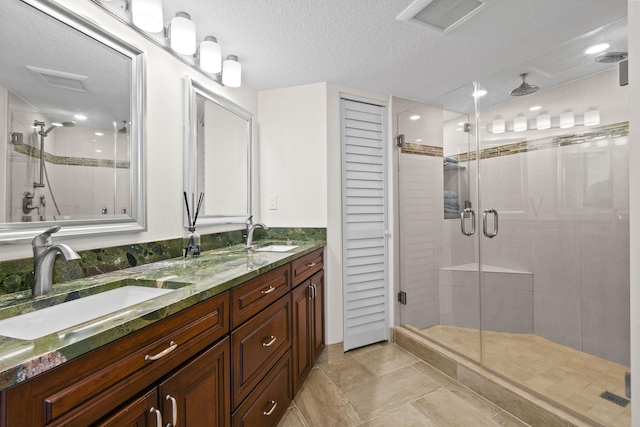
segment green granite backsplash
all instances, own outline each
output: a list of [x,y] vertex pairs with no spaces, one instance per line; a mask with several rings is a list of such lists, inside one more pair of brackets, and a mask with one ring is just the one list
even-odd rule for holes
[[[182,252],[182,238],[160,241],[127,245],[83,251],[79,251],[80,260],[66,261],[59,256],[55,262],[53,276],[53,282],[58,283],[151,263],[181,256]],[[33,282],[33,258],[5,261],[0,261],[0,295],[30,289]],[[322,241],[326,240],[326,228],[272,228],[267,230],[255,229],[254,240],[313,240]],[[243,243],[245,239],[245,230],[201,235],[201,251],[207,251]]]

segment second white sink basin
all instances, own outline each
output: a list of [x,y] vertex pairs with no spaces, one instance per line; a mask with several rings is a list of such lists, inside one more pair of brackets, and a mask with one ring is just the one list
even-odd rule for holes
[[273,252],[285,252],[294,249],[298,247],[298,245],[270,245],[268,246],[256,249],[256,251]]
[[55,332],[63,330],[134,305],[172,291],[172,289],[162,289],[138,286],[126,286],[119,288],[73,300],[24,314],[0,320],[0,335],[25,340],[33,340]]

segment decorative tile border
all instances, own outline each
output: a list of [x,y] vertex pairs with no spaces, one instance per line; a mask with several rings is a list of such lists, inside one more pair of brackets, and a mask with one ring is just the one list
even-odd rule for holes
[[435,146],[423,145],[412,143],[404,143],[400,150],[404,154],[408,154],[421,155],[435,157],[443,157],[443,148]]
[[[75,157],[58,156],[45,152],[44,158],[46,162],[59,165],[80,166],[97,167],[114,168],[114,161],[109,159],[99,159]],[[23,143],[18,144],[13,144],[14,151],[34,158],[40,158],[40,149],[31,146]],[[121,169],[130,169],[130,161],[119,160],[115,162],[115,167]]]
[[[557,136],[536,140],[524,141],[498,146],[487,148],[481,150],[481,159],[495,158],[510,155],[560,147],[570,145],[580,144],[591,141],[607,138],[615,138],[629,135],[629,122],[623,122],[617,124],[609,125],[596,128],[592,131],[578,134],[573,134]],[[476,161],[476,152],[468,152],[449,156],[456,159],[460,162]]]
[[[53,282],[58,283],[160,261],[181,256],[182,252],[182,238],[160,241],[134,244],[115,247],[95,249],[79,252],[80,260],[66,261],[58,256],[54,268]],[[30,289],[33,282],[33,262],[32,258],[0,261],[0,295]],[[326,228],[272,228],[268,230],[256,229],[254,236],[255,240],[279,240],[326,241]],[[240,244],[245,241],[245,230],[234,231],[201,236],[201,250],[206,251]]]

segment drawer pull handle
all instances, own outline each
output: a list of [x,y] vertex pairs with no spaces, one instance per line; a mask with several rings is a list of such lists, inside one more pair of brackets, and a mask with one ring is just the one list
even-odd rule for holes
[[156,420],[156,426],[159,427],[163,427],[162,424],[163,424],[162,420],[162,416],[161,412],[157,409],[153,407],[149,410],[150,413],[155,414]]
[[[170,395],[168,395],[164,398],[171,401],[172,417],[172,427],[177,427],[177,402],[175,398]],[[166,426],[170,427],[171,425]]]
[[264,411],[263,414],[263,415],[268,416],[270,416],[275,410],[277,406],[277,402],[273,401],[270,402],[272,406],[271,407],[268,411]]
[[275,336],[269,336],[268,340],[270,340],[267,342],[263,341],[262,344],[263,347],[269,347],[273,344],[274,344],[277,339]]
[[269,288],[265,290],[263,290],[260,292],[264,295],[268,294],[272,292],[276,289],[274,286],[269,286]]
[[309,268],[313,267],[318,263],[314,262],[310,262],[312,263],[308,263],[307,266]]
[[145,355],[145,360],[154,361],[159,359],[165,356],[177,348],[178,344],[177,344],[173,341],[171,341],[168,348],[153,356]]

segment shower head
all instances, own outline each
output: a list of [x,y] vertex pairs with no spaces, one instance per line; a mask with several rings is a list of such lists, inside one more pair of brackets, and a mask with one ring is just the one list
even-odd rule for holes
[[522,79],[522,84],[518,87],[510,92],[510,96],[522,96],[530,94],[535,92],[539,90],[539,87],[537,86],[526,83],[526,78],[528,75],[528,73],[523,73],[519,75]]
[[[38,133],[44,136],[47,136],[49,132],[56,128],[57,127],[73,127],[77,125],[77,122],[73,121],[66,121],[61,123],[53,122],[51,126],[45,131],[39,131]],[[42,128],[44,124],[45,123],[42,123]]]
[[616,63],[621,61],[627,59],[629,53],[625,52],[606,52],[596,56],[595,61],[601,63]]

